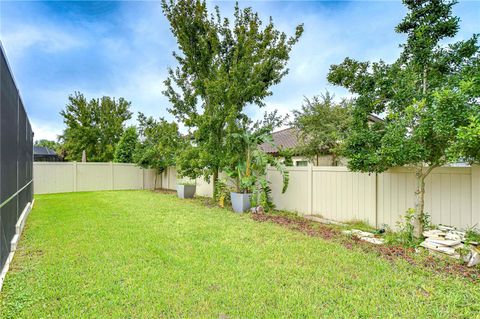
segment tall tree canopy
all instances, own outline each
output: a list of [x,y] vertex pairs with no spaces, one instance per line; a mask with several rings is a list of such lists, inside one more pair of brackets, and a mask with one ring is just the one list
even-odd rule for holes
[[[403,50],[399,58],[392,65],[384,62],[360,62],[347,57],[342,64],[331,66],[328,79],[331,83],[345,87],[356,94],[353,113],[354,117],[352,130],[347,141],[347,154],[350,158],[349,167],[354,170],[368,172],[381,172],[391,167],[407,165],[414,166],[417,181],[415,211],[415,236],[421,236],[424,207],[425,179],[434,168],[462,158],[467,154],[470,160],[479,160],[478,153],[467,151],[476,147],[471,144],[479,141],[475,139],[476,118],[478,120],[480,89],[479,47],[476,34],[468,40],[442,45],[442,40],[455,36],[459,29],[459,18],[452,15],[452,11],[455,1],[435,0],[403,0],[409,12],[394,30],[407,35],[406,43],[400,45]],[[369,126],[366,119],[370,113],[385,114],[385,122]]]
[[50,140],[44,139],[39,139],[41,140],[36,140],[34,144],[36,146],[42,147],[46,147],[48,148],[56,151],[59,147],[60,145],[58,142]]
[[114,160],[115,147],[124,131],[124,124],[126,120],[130,119],[132,114],[129,110],[131,103],[122,98],[117,99],[104,96],[103,98],[87,100],[82,93],[76,92],[69,97],[69,102],[64,109],[59,113],[63,118],[66,127],[60,138],[66,153],[66,159],[72,161],[80,161],[82,157],[82,152],[85,151],[87,156],[87,161],[105,162]]
[[158,173],[161,173],[170,166],[175,166],[177,153],[184,143],[184,138],[179,134],[177,123],[169,123],[161,117],[158,121],[151,117],[147,117],[143,114],[139,113],[138,118],[139,126],[140,140],[136,148],[134,155],[134,161],[142,167],[156,169]]
[[236,5],[234,11],[234,19],[222,18],[217,6],[213,14],[209,15],[205,1],[174,0],[162,0],[163,12],[170,23],[172,33],[177,39],[179,53],[173,53],[179,65],[169,71],[169,78],[165,81],[166,87],[165,94],[173,105],[169,111],[193,133],[199,160],[195,162],[202,168],[207,176],[213,174],[214,184],[217,180],[219,171],[222,167],[232,165],[229,153],[229,145],[226,141],[228,135],[239,131],[240,124],[249,121],[243,110],[246,104],[254,104],[262,108],[264,98],[271,95],[270,87],[278,83],[288,72],[286,66],[292,46],[298,41],[303,31],[303,27],[299,25],[294,36],[290,37],[276,29],[271,18],[265,26],[257,14],[250,8],[241,9]]
[[138,135],[137,130],[135,126],[130,126],[125,130],[120,139],[115,149],[114,158],[114,162],[125,163],[133,163],[133,158],[134,154],[138,141]]
[[348,130],[351,121],[350,102],[345,99],[338,103],[334,101],[334,96],[327,92],[319,96],[315,96],[311,99],[305,98],[300,110],[293,110],[294,118],[292,125],[298,130],[299,146],[297,152],[309,157],[311,161],[318,163],[318,157],[321,155],[332,155],[332,165],[337,166],[342,147],[348,135]]

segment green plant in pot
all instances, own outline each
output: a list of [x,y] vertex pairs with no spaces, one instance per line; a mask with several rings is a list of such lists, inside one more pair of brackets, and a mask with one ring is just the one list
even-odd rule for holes
[[250,167],[251,163],[248,159],[245,163],[239,163],[236,168],[236,171],[228,173],[230,177],[234,178],[236,181],[236,191],[230,193],[230,198],[233,210],[238,213],[242,213],[250,209],[251,203],[252,190],[255,183],[254,176],[252,176]]
[[234,170],[227,171],[228,175],[235,180],[236,192],[231,192],[230,196],[233,210],[236,212],[243,212],[249,210],[251,206],[261,205],[266,210],[272,210],[274,206],[270,196],[271,190],[269,183],[266,178],[268,165],[274,166],[282,174],[283,180],[283,187],[282,192],[285,192],[288,186],[288,172],[283,164],[271,156],[262,151],[258,146],[265,142],[271,142],[271,137],[270,133],[261,131],[253,132],[247,130],[242,134],[233,134],[234,137],[241,139],[244,146],[244,159],[239,162]]

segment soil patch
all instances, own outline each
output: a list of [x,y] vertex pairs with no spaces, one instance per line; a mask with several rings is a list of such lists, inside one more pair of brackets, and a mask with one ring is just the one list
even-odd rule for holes
[[341,233],[336,229],[320,224],[315,225],[311,222],[302,218],[293,218],[285,216],[278,215],[262,214],[252,214],[252,219],[253,219],[259,222],[266,222],[268,221],[276,223],[293,230],[299,231],[310,236],[315,237],[320,237],[327,240],[341,235]]

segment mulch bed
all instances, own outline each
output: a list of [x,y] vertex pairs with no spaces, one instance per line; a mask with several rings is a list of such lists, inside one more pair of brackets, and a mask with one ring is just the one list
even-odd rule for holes
[[450,274],[464,277],[473,282],[480,282],[480,267],[466,267],[466,265],[456,261],[445,259],[448,257],[439,257],[430,255],[419,258],[415,258],[415,250],[412,248],[406,248],[401,246],[389,245],[376,245],[361,240],[356,237],[349,237],[342,234],[340,230],[331,226],[313,222],[299,217],[290,217],[281,215],[265,214],[251,214],[251,218],[258,222],[273,222],[289,229],[303,233],[309,236],[322,238],[326,240],[332,240],[340,243],[349,249],[359,249],[365,252],[375,252],[380,256],[392,262],[402,259],[413,265],[428,269],[441,274]]
[[313,223],[309,221],[302,218],[292,218],[285,216],[265,214],[252,214],[251,217],[256,221],[261,222],[265,222],[270,221],[288,228],[294,230],[299,231],[310,236],[315,237],[320,237],[328,240],[337,237],[342,234],[338,230],[328,227],[313,227]]

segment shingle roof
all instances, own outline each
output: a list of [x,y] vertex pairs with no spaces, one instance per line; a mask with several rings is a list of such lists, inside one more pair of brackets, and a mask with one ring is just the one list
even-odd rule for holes
[[385,121],[381,118],[373,114],[370,114],[368,117],[368,119],[369,121],[374,123],[378,122],[382,122]]
[[[297,129],[291,127],[291,128],[284,129],[276,132],[272,132],[273,146],[269,143],[264,143],[259,146],[264,152],[272,154],[284,149],[290,149],[294,148],[298,146],[298,133]],[[377,122],[381,122],[384,120],[379,117],[375,115],[371,114],[368,117],[368,121],[373,123]]]
[[288,128],[272,133],[273,142],[274,146],[269,143],[264,143],[259,146],[264,152],[269,153],[277,153],[279,150],[295,148],[298,144],[297,131],[295,128]]
[[55,151],[46,147],[34,146],[34,155],[57,155]]

